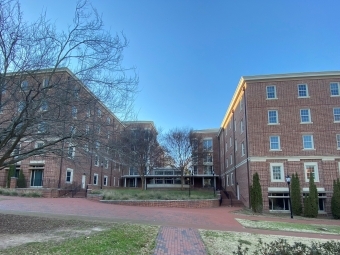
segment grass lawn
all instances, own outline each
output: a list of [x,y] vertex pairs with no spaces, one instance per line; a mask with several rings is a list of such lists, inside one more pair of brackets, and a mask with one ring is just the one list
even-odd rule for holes
[[126,254],[130,255],[135,254],[151,254],[155,247],[155,241],[159,227],[155,226],[128,224],[116,224],[111,229],[96,233],[96,234],[74,238],[62,241],[35,242],[3,250],[0,250],[0,254],[12,255],[29,254],[47,254],[70,255],[74,255],[85,254],[89,255],[112,254]]
[[[112,190],[106,190],[102,191],[104,200],[185,200],[192,199],[190,200],[199,199],[212,199],[218,197],[213,195],[213,190],[191,190],[190,192],[191,194],[189,198],[189,193],[188,189],[184,190],[152,190],[130,189],[114,189]],[[94,191],[97,192],[99,191]]]
[[244,226],[250,228],[254,228],[272,230],[288,231],[301,232],[315,233],[326,234],[332,234],[339,235],[340,233],[340,226],[332,225],[325,225],[307,224],[293,223],[281,222],[261,221],[257,221],[241,219],[237,219],[238,222]]

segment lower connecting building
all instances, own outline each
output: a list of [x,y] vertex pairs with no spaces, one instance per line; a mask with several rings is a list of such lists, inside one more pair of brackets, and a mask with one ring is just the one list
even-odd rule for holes
[[333,188],[333,180],[340,177],[340,72],[317,72],[313,73],[302,73],[275,75],[251,76],[242,77],[237,87],[221,125],[218,137],[219,141],[221,184],[223,188],[232,193],[246,206],[250,207],[250,190],[253,175],[258,172],[262,189],[264,209],[273,212],[286,212],[290,210],[288,200],[288,186],[285,180],[286,175],[298,174],[303,195],[309,194],[309,179],[312,174],[318,191],[319,201],[319,213],[330,212],[330,205]]

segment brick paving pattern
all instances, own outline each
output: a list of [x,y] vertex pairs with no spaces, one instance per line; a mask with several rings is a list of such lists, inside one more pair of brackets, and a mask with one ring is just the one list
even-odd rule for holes
[[188,228],[166,227],[161,227],[158,234],[156,241],[157,241],[155,250],[154,255],[205,255],[207,254],[199,233],[196,229]]

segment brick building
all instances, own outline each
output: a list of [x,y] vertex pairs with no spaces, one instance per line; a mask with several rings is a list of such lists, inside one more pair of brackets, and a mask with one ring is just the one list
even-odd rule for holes
[[284,176],[298,173],[303,195],[309,193],[309,176],[313,173],[318,191],[319,199],[319,212],[330,212],[330,202],[333,189],[333,180],[340,177],[340,86],[340,72],[316,72],[314,73],[302,73],[275,75],[249,76],[241,78],[224,118],[218,135],[220,155],[221,181],[223,187],[234,194],[244,205],[249,206],[249,188],[251,184],[253,173],[258,172],[262,188],[265,210],[289,212],[288,187]]
[[[20,138],[20,141],[9,157],[1,156],[4,160],[0,174],[0,186],[5,187],[9,165],[15,165],[17,177],[20,169],[22,169],[26,179],[27,187],[62,188],[78,186],[84,188],[89,185],[96,188],[117,187],[121,185],[121,176],[127,166],[121,163],[119,152],[119,146],[117,142],[119,134],[126,126],[67,68],[43,70],[36,73],[6,75],[7,85],[2,87],[0,110],[1,145],[3,154],[16,138]],[[5,145],[4,138],[12,128],[16,133]]]

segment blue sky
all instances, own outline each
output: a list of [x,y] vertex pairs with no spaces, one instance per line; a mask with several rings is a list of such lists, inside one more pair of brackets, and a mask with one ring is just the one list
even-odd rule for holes
[[[140,91],[134,104],[139,120],[153,120],[157,127],[162,127],[165,131],[172,128],[185,126],[197,129],[215,128],[219,127],[241,76],[295,72],[324,71],[340,70],[340,21],[339,17],[340,1],[321,1],[317,0],[303,1],[286,1],[260,0],[256,1],[206,0],[93,0],[92,3],[103,16],[104,23],[113,33],[123,31],[131,43],[124,53],[124,63],[126,67],[135,66],[140,79]],[[72,19],[76,0],[32,0],[26,1],[22,0],[22,9],[27,20],[35,19],[44,8],[50,20],[55,21],[58,27],[62,28]]]

